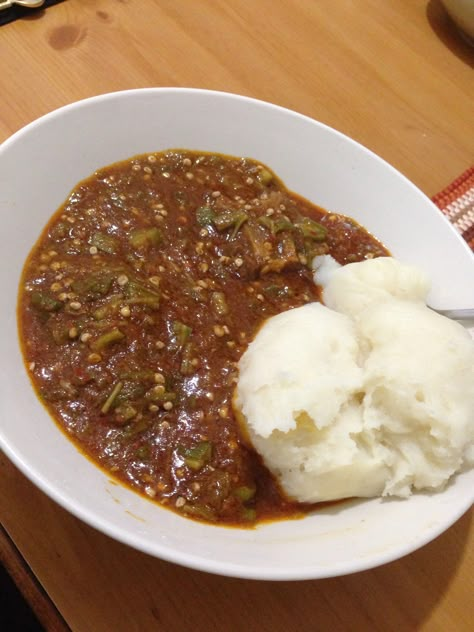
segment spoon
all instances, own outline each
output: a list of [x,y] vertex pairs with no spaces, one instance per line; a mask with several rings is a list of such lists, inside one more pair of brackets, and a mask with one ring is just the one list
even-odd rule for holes
[[44,4],[44,0],[0,0],[0,10],[7,9],[13,6],[13,5],[17,5],[21,6],[25,8],[39,8]]
[[444,310],[432,308],[431,309],[441,315],[449,318],[455,320],[467,320],[474,319],[474,308],[466,309],[456,309]]

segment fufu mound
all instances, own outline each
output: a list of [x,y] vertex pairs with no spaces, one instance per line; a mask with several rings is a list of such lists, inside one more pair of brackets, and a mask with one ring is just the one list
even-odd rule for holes
[[462,326],[430,310],[425,303],[429,285],[421,271],[386,257],[339,267],[331,257],[317,257],[314,263],[316,283],[322,285],[324,304],[312,303],[277,315],[265,323],[241,359],[235,403],[252,442],[289,497],[306,503],[350,497],[395,496],[407,497],[415,490],[440,490],[454,473],[474,464],[474,341]]

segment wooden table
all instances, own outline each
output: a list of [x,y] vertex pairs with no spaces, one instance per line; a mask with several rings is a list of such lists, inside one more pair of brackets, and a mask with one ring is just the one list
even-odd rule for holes
[[[471,165],[474,157],[474,102],[473,53],[450,24],[437,0],[232,0],[69,0],[0,29],[0,141],[41,114],[78,99],[118,89],[154,86],[192,86],[236,92],[274,102],[312,116],[352,136],[392,163],[429,195],[433,195]],[[469,513],[437,540],[404,559],[371,571],[322,581],[270,583],[221,578],[175,566],[134,551],[93,530],[64,511],[27,481],[4,456],[0,456],[0,513],[2,525],[70,628],[83,632],[151,630],[208,632],[213,630],[290,631],[471,631],[474,618],[474,530]],[[31,600],[50,629],[60,629],[60,624],[36,597]]]

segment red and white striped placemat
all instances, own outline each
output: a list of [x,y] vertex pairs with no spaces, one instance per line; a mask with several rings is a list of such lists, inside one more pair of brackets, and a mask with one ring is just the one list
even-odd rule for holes
[[461,176],[432,198],[433,201],[447,217],[464,238],[474,251],[474,165],[464,172]]

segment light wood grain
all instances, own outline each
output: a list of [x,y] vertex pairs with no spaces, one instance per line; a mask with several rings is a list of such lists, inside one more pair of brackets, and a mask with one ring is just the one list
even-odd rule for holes
[[[392,163],[431,196],[465,170],[474,161],[474,105],[473,50],[461,41],[436,0],[232,0],[68,0],[31,18],[0,28],[0,141],[41,114],[75,100],[108,91],[147,86],[192,86],[236,92],[264,99],[302,112],[347,133]],[[469,631],[474,619],[474,530],[469,513],[439,539],[412,555],[381,568],[347,577],[322,581],[273,584],[221,578],[177,567],[141,554],[115,542],[73,518],[31,485],[3,455],[0,459],[0,515],[2,523],[72,629],[79,631],[187,630],[326,631]]]

